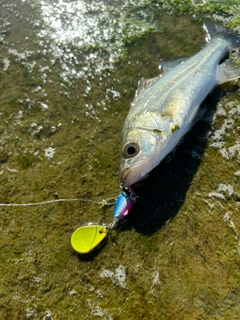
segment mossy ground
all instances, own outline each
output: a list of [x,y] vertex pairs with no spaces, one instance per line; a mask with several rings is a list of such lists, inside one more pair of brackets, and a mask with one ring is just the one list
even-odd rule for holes
[[[112,319],[238,319],[240,311],[239,303],[240,287],[240,259],[239,174],[239,162],[237,154],[227,161],[216,148],[210,146],[212,136],[230,116],[230,104],[239,101],[239,81],[217,89],[204,103],[207,118],[212,118],[220,102],[226,110],[226,116],[217,116],[212,125],[212,119],[198,122],[179,147],[173,159],[157,167],[146,183],[136,189],[141,198],[131,213],[128,223],[116,234],[110,235],[107,243],[98,252],[86,257],[79,256],[70,246],[70,238],[73,231],[82,224],[91,221],[100,223],[112,221],[112,209],[85,202],[64,202],[32,207],[1,207],[0,224],[1,235],[0,246],[0,319],[91,319],[95,318]],[[138,79],[142,77],[149,78],[157,75],[159,61],[190,55],[198,51],[204,43],[204,36],[200,24],[191,22],[187,16],[172,17],[159,12],[158,26],[161,31],[143,37],[137,41],[133,41],[126,47],[128,54],[126,60],[118,63],[115,70],[105,77],[101,86],[98,79],[93,80],[91,93],[85,98],[85,84],[83,80],[74,80],[70,86],[61,81],[57,63],[47,75],[47,82],[40,72],[33,72],[16,56],[9,54],[8,49],[12,48],[21,51],[23,42],[29,36],[24,49],[36,52],[26,62],[36,61],[37,65],[51,66],[48,56],[39,51],[32,27],[28,20],[14,17],[15,8],[8,11],[12,28],[0,50],[1,60],[7,58],[11,61],[8,70],[0,72],[0,134],[0,203],[26,203],[54,199],[57,192],[59,198],[83,198],[99,201],[119,194],[118,177],[121,127],[134,94]],[[239,113],[235,113],[233,126],[224,132],[223,138],[228,148],[238,143],[239,123]],[[115,271],[121,264],[126,270],[126,288],[122,287],[115,278],[101,278],[101,270]],[[110,87],[120,93],[120,100],[106,99]],[[233,192],[222,192],[218,190],[220,184],[231,185]],[[56,150],[53,158],[46,158],[44,150],[50,147]],[[223,197],[210,196],[211,192],[220,193]],[[105,100],[105,110],[97,103]],[[41,103],[47,104],[48,109],[43,111]],[[181,5],[176,2],[172,7]],[[28,14],[34,17],[34,11]]]

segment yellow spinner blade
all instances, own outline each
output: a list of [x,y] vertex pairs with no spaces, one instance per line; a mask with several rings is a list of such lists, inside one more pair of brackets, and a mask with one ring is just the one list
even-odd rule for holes
[[72,235],[71,238],[71,244],[74,250],[82,254],[88,253],[94,249],[96,247],[103,241],[107,234],[107,229],[100,225],[88,225],[86,226],[82,226],[75,230]]

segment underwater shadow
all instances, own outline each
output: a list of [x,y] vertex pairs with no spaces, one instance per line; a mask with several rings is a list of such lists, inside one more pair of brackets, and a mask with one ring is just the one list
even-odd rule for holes
[[75,252],[73,254],[77,256],[78,260],[82,262],[90,262],[94,260],[104,248],[106,245],[108,241],[108,238],[105,238],[99,245],[88,253],[83,254]]
[[[211,124],[216,108],[218,101],[229,92],[234,90],[233,86],[224,85],[215,89],[210,96],[205,99],[200,109],[200,112],[206,109],[202,120],[198,121],[193,127],[190,132],[185,135],[184,140],[177,148],[174,156],[172,160],[168,162],[164,161],[153,170],[149,177],[143,185],[134,188],[135,192],[139,196],[139,200],[133,208],[129,217],[129,224],[138,232],[145,235],[151,235],[160,229],[170,219],[174,218],[177,214],[185,201],[186,195],[190,186],[194,176],[198,170],[201,160],[206,148],[208,139],[208,135],[211,129]],[[191,153],[194,149],[195,154]]]

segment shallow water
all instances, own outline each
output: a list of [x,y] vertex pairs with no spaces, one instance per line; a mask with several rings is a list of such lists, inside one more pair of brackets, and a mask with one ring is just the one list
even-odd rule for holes
[[[240,81],[218,87],[203,103],[200,120],[180,145],[171,161],[162,163],[153,173],[144,185],[137,188],[140,200],[132,211],[128,223],[118,233],[110,235],[105,245],[92,256],[82,257],[75,253],[70,246],[70,238],[73,231],[86,222],[111,222],[113,208],[83,201],[54,203],[33,207],[1,207],[0,319],[169,319],[238,319],[240,286],[240,219],[239,215],[240,195],[239,178],[240,174],[239,107]],[[118,174],[121,128],[140,78],[157,76],[159,61],[195,54],[204,44],[204,35],[200,23],[192,20],[203,16],[204,10],[183,15],[185,9],[179,5],[174,7],[165,2],[163,9],[150,1],[109,1],[105,2],[63,1],[26,1],[1,1],[0,38],[0,133],[0,176],[1,184],[0,203],[29,203],[60,198],[80,198],[98,201],[117,196],[120,191],[118,184]],[[239,12],[234,16],[222,16],[213,12],[211,17],[237,24]],[[176,11],[181,14],[173,16]]]

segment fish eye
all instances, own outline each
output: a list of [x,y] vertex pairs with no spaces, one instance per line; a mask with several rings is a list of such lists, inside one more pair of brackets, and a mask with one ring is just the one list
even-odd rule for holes
[[122,153],[125,158],[129,158],[133,157],[138,154],[139,150],[139,145],[137,143],[133,142],[130,142],[128,143],[124,146],[123,151]]

